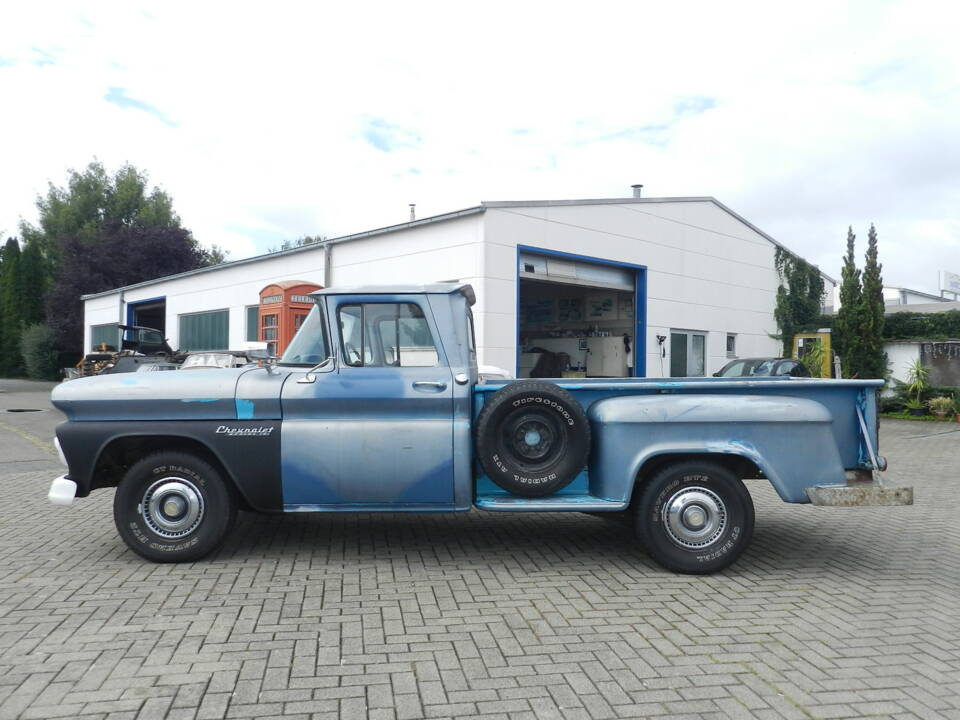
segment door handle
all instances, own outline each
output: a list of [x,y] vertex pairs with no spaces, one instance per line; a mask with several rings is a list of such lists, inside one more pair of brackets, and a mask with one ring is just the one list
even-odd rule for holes
[[442,381],[415,381],[413,384],[414,389],[421,390],[429,390],[437,392],[445,390],[447,386],[447,383]]

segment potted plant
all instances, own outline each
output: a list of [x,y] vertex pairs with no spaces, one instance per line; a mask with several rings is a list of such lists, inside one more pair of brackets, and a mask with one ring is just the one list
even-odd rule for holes
[[905,409],[909,415],[918,417],[926,415],[927,413],[926,407],[923,402],[916,399],[911,399],[905,403]]
[[923,365],[920,359],[918,358],[913,361],[910,367],[907,374],[908,393],[915,396],[905,405],[910,415],[917,416],[921,416],[927,414],[921,398],[922,393],[928,388],[929,371]]
[[941,418],[946,416],[953,408],[954,403],[952,398],[944,396],[937,396],[928,401],[927,405],[933,414]]

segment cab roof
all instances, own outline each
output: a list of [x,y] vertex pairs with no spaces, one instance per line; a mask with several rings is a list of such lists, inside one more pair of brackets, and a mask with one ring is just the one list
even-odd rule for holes
[[470,305],[474,305],[476,300],[475,292],[471,285],[466,283],[446,282],[437,282],[439,283],[396,285],[366,285],[334,287],[321,289],[310,293],[311,296],[340,295],[393,295],[416,294],[462,294],[468,301]]

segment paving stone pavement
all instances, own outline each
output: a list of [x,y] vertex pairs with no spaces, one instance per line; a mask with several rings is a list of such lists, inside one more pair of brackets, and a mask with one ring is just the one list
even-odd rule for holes
[[112,491],[101,491],[67,509],[48,506],[44,495],[56,465],[41,470],[12,466],[0,479],[5,496],[0,518],[0,718],[380,718],[387,720],[452,717],[593,719],[631,717],[712,718],[960,718],[960,434],[955,425],[885,421],[881,449],[892,460],[888,476],[915,484],[917,505],[907,508],[836,509],[782,504],[764,481],[749,481],[758,516],[754,545],[732,569],[709,578],[674,575],[655,566],[636,546],[629,530],[619,523],[578,514],[505,514],[349,516],[242,516],[223,550],[207,561],[184,565],[149,564],[125,549],[112,527]]

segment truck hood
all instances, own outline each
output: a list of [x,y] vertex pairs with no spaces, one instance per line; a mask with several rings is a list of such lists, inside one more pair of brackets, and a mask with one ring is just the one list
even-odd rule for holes
[[51,393],[51,402],[72,421],[177,420],[197,420],[234,419],[238,417],[237,387],[241,377],[249,373],[267,375],[266,370],[259,368],[236,368],[166,372],[110,374],[77,379],[59,384]]

